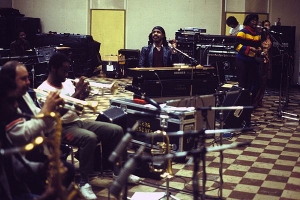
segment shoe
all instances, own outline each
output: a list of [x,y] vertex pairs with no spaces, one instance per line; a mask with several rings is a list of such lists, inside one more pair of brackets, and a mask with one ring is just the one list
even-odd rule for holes
[[[131,174],[132,175],[129,175],[127,182],[127,183],[132,184],[138,184],[140,180],[140,177],[136,176]],[[113,174],[113,179],[115,180],[119,177]]]
[[128,183],[133,184],[138,184],[141,179],[139,178],[141,177],[136,176],[131,174],[128,178]]
[[85,198],[89,200],[96,200],[97,198],[97,197],[94,193],[92,189],[90,184],[86,183],[85,185],[80,187],[80,191]]

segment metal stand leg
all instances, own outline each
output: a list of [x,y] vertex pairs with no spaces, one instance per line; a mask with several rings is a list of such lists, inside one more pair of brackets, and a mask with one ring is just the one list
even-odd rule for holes
[[35,88],[35,67],[33,63],[32,65],[32,71],[31,69],[32,77],[32,88]]
[[[163,199],[170,200],[168,199],[181,200],[173,195],[172,196],[169,190],[169,178],[171,177],[167,177],[166,180],[166,191],[164,196],[159,199],[160,200],[165,200]],[[169,176],[168,174],[167,176]]]
[[[283,78],[284,60],[283,58],[284,54],[282,54],[281,57],[281,62],[282,62],[280,82],[279,93],[278,111],[278,117],[283,118],[289,119],[297,121],[299,121],[299,115],[291,113],[285,112],[283,111],[282,98],[282,90]],[[287,69],[286,71],[287,75],[286,73],[287,84],[286,87],[286,91],[288,94],[288,87],[289,87],[288,83],[289,75],[289,71],[288,67],[285,68]],[[286,93],[286,98],[285,103],[286,107],[288,104],[287,100],[288,96]]]
[[[284,56],[289,56],[288,53],[280,53],[281,59],[281,72],[280,81],[279,94],[278,111],[278,117],[283,118],[299,121],[299,115],[294,114],[286,112],[283,112],[282,97],[283,78],[284,66]],[[288,91],[289,83],[288,85],[289,79],[289,67],[290,66],[286,67],[286,76],[287,82],[286,87],[286,97],[285,104],[287,107],[288,99]],[[284,47],[282,43],[277,40],[271,33],[270,35],[274,42],[278,43],[280,47]],[[285,50],[280,50],[278,47],[279,52],[283,51]]]

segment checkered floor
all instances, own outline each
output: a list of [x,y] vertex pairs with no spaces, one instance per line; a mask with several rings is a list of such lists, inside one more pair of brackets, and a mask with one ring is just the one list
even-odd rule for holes
[[[220,184],[220,152],[208,152],[205,157],[206,159],[206,173],[207,177],[206,188],[206,199],[218,199],[222,197],[225,199],[300,199],[300,127],[298,121],[284,118],[281,112],[279,114],[278,109],[287,112],[300,115],[300,97],[298,89],[291,89],[288,93],[283,94],[282,104],[286,99],[288,103],[279,108],[278,103],[279,95],[277,90],[267,90],[262,107],[257,108],[252,114],[251,120],[254,131],[243,133],[236,132],[229,137],[223,138],[223,144],[231,144],[235,142],[251,142],[250,146],[232,149],[223,150],[223,160],[222,169],[223,185]],[[173,178],[169,179],[169,187],[171,194],[180,199],[193,199],[193,189],[192,178],[194,166],[183,163],[173,163],[172,168],[174,174]],[[128,197],[139,195],[143,196],[133,199],[151,199],[152,194],[162,195],[166,190],[166,180],[157,180],[149,178],[143,178],[143,181],[137,185],[129,185],[128,190]],[[109,94],[109,90],[105,90],[105,95],[93,95],[89,100],[99,102],[99,111],[105,111],[110,105],[109,99],[114,98],[132,98],[132,93],[124,90],[124,87],[121,85],[116,95]],[[112,182],[112,178],[108,175],[95,177],[91,182],[92,187],[99,199],[109,199],[108,188]],[[99,77],[92,77],[90,81],[97,81],[109,83],[115,81],[121,84],[131,83],[131,79],[112,79]],[[198,171],[200,196],[202,193],[202,184],[203,172],[201,164]],[[98,115],[88,114],[83,114],[82,119],[95,119]],[[211,139],[207,141],[207,147],[211,146]],[[111,196],[110,199],[116,199]]]

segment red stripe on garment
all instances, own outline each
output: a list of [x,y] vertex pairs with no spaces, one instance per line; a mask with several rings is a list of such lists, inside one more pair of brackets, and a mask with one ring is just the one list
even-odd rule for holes
[[23,118],[19,118],[13,121],[7,125],[6,126],[6,131],[8,131],[18,124],[21,123],[23,123],[24,119],[23,121]]

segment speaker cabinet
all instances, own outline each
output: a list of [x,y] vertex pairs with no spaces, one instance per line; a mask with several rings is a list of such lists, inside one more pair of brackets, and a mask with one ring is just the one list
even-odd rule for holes
[[219,54],[207,54],[207,65],[214,66],[217,70],[218,68],[218,75],[220,79],[220,81],[224,83],[227,81],[237,81],[236,78],[236,68],[235,63],[236,57],[235,55]]
[[[223,112],[223,116],[224,124],[226,128],[242,128],[248,126],[250,126],[252,109],[239,109],[235,110],[224,110]],[[225,107],[236,106],[250,106],[250,95],[249,91],[242,88],[237,87],[233,87],[230,91],[227,92],[223,102],[223,106]]]
[[[194,42],[180,42],[180,40],[177,44],[177,48],[183,52],[184,53],[197,60],[199,60],[199,57],[195,57],[199,55],[199,54],[195,53],[197,52],[196,47],[196,43]],[[180,63],[191,64],[192,64],[192,61],[187,57],[178,52],[176,55],[177,55],[177,59],[174,59]]]
[[272,37],[272,47],[270,51],[271,58],[271,65],[272,65],[271,69],[270,78],[267,83],[269,87],[272,87],[277,88],[280,86],[280,82],[281,74],[283,75],[283,83],[286,83],[286,79],[289,75],[293,73],[293,69],[292,64],[294,62],[295,42],[295,37],[296,27],[294,26],[273,26],[271,27],[271,31],[270,33]]
[[118,55],[123,55],[125,58],[124,72],[124,76],[122,77],[127,77],[128,73],[128,68],[135,68],[139,66],[140,49],[119,49],[118,51]]
[[127,115],[124,110],[118,107],[113,106],[102,112],[97,116],[96,121],[99,121],[113,123],[118,125],[122,127],[125,134],[127,130]]
[[[200,95],[202,96],[198,96],[187,98],[167,101],[166,105],[176,107],[193,107],[197,108],[208,107],[214,107],[215,105],[215,96],[213,95]],[[214,129],[215,127],[215,112],[212,110],[198,110],[196,113],[196,120],[197,118],[196,125],[196,130],[201,130],[202,128],[209,129]]]

